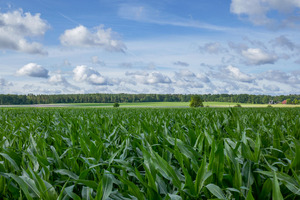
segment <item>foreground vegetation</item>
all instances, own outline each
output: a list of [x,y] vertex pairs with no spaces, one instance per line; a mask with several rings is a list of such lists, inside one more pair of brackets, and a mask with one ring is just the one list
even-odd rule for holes
[[131,108],[18,108],[1,108],[0,116],[0,199],[165,199],[278,199],[300,199],[300,108],[209,108],[193,109],[183,108],[179,109]]

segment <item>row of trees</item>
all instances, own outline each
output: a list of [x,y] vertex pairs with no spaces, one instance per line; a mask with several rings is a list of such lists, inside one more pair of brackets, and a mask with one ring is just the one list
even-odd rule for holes
[[[0,94],[0,105],[17,104],[39,104],[62,103],[95,103],[134,102],[189,102],[192,95],[188,94],[70,94],[48,95],[34,95],[32,94],[24,95]],[[273,100],[273,102],[281,102],[288,99],[292,102],[297,102],[298,104],[298,99],[300,99],[300,95],[282,95],[278,96],[262,95],[236,94],[202,94],[204,95],[199,95],[203,101],[227,102],[240,103],[266,104]]]

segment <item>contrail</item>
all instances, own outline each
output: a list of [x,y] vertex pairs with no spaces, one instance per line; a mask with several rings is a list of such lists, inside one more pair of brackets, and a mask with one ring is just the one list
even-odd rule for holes
[[65,15],[60,12],[57,13],[69,21],[77,25],[79,25],[81,24],[76,21]]

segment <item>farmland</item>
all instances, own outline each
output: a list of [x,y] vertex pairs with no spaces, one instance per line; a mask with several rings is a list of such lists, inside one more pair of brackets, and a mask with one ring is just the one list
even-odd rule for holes
[[164,199],[284,199],[300,199],[300,108],[202,108],[198,109],[184,108],[103,108],[68,107],[64,108],[0,108],[0,199]]
[[[0,107],[112,107],[114,103],[58,103],[56,104],[43,104],[21,105],[0,105]],[[121,107],[157,107],[161,108],[166,107],[164,108],[171,107],[185,108],[189,107],[189,102],[135,102],[133,103],[119,103]],[[233,107],[237,105],[237,103],[227,102],[203,102],[204,106],[207,107]],[[269,105],[267,104],[262,104],[242,103],[238,103],[243,107],[266,107]],[[291,108],[296,107],[300,107],[300,104],[294,105],[296,104],[275,104],[270,106],[274,107]]]

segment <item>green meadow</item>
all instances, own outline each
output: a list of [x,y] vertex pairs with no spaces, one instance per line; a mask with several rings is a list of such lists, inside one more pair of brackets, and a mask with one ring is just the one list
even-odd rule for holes
[[0,199],[85,199],[139,199],[164,199],[168,200],[191,199],[234,199],[239,200],[266,199],[300,199],[300,108],[220,108],[161,108],[168,105],[177,106],[187,106],[187,103],[147,103],[143,107],[163,106],[159,108],[122,108],[123,104],[118,108],[73,107],[55,108],[0,108]]

